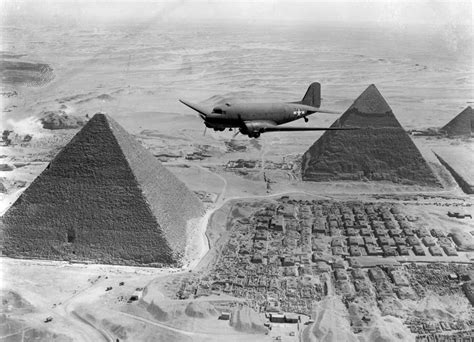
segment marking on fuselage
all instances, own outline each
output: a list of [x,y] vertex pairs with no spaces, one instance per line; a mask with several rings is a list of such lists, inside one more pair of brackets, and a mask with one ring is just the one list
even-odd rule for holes
[[293,111],[293,114],[296,116],[300,116],[305,114],[305,111],[303,110],[298,109],[295,111]]

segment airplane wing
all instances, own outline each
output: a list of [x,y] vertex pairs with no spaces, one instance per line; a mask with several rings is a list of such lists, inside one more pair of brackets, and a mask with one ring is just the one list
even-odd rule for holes
[[[340,115],[342,114],[341,111],[337,111],[321,109],[322,110],[318,109],[314,112],[320,113],[331,114],[336,114]],[[311,113],[308,115],[312,114],[314,113]]]
[[200,117],[204,120],[205,120],[206,116],[210,114],[210,111],[200,105],[192,103],[188,101],[185,101],[181,99],[179,99],[180,102],[199,113]]
[[244,121],[245,128],[250,132],[258,132],[262,133],[266,132],[287,131],[316,131],[337,130],[356,130],[360,128],[354,127],[303,127],[281,126],[277,125],[274,121],[268,120],[256,120],[254,121]]
[[264,128],[264,132],[283,131],[317,131],[336,130],[357,130],[360,128],[352,127],[285,127],[277,126],[275,127],[268,127]]

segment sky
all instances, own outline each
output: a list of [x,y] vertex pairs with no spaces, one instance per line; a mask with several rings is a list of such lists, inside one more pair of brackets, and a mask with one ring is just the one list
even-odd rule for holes
[[343,0],[322,1],[280,0],[164,0],[160,1],[152,0],[41,0],[0,0],[3,19],[27,17],[38,21],[56,18],[78,22],[113,23],[145,20],[155,18],[167,22],[182,22],[193,21],[221,23],[230,22],[276,24],[313,23],[351,25],[375,25],[402,28],[422,25],[433,28],[444,28],[448,26],[467,26],[472,34],[472,1],[452,0],[447,1],[413,0]]

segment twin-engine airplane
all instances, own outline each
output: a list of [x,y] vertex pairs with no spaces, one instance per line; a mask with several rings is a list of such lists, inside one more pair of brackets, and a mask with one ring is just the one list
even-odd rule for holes
[[283,127],[279,125],[297,120],[301,118],[308,122],[307,116],[318,112],[322,113],[341,114],[338,112],[319,109],[321,101],[321,85],[317,82],[313,82],[309,87],[306,93],[301,101],[277,103],[255,103],[237,102],[233,103],[227,102],[221,105],[216,106],[211,111],[200,105],[179,99],[179,101],[185,105],[198,112],[206,127],[212,128],[216,131],[223,131],[227,128],[238,128],[241,133],[252,138],[258,138],[261,133],[279,131],[311,131],[334,130],[351,130],[356,128],[342,128],[331,127],[327,128],[315,127]]

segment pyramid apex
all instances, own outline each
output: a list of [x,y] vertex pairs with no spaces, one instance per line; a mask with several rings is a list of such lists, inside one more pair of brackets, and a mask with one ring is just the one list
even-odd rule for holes
[[366,114],[378,114],[387,113],[392,111],[390,107],[375,85],[371,83],[362,94],[356,99],[351,107],[357,110],[358,112]]
[[374,84],[370,84],[333,125],[332,127],[340,126],[367,127],[375,127],[379,128],[384,127],[401,127],[401,126],[384,98],[380,93]]
[[106,127],[108,131],[110,129],[114,135],[118,134],[125,135],[129,134],[114,120],[114,118],[105,112],[97,112],[92,116],[84,127],[86,129],[97,129],[91,127]]
[[101,118],[105,118],[110,119],[110,117],[107,113],[103,112],[98,112],[94,114],[91,119],[97,118],[95,119]]

